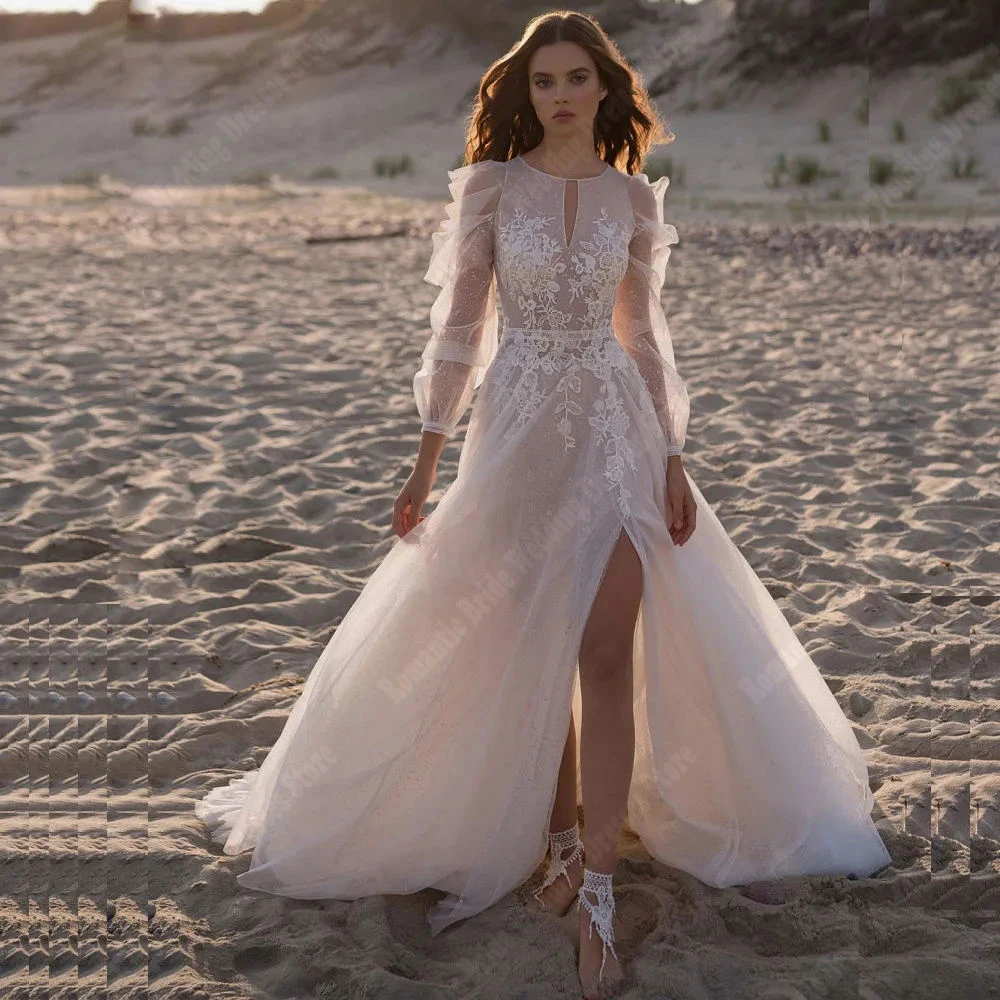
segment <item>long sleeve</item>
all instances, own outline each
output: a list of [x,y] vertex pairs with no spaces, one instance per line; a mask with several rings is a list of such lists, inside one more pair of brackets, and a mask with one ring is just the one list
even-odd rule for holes
[[493,223],[506,171],[506,162],[489,160],[477,162],[449,171],[451,202],[446,208],[446,219],[432,237],[433,249],[425,280],[442,288],[430,311],[431,335],[422,353],[422,363],[413,380],[413,391],[423,429],[451,435],[467,408],[497,350],[498,322],[494,276]]
[[671,245],[677,242],[676,228],[663,222],[663,198],[670,179],[664,176],[651,184],[645,173],[630,177],[629,192],[635,219],[635,228],[629,245],[629,264],[616,296],[612,322],[616,336],[635,361],[652,399],[665,440],[667,456],[683,453],[690,408],[687,390],[676,370],[672,342],[667,322],[660,300]]

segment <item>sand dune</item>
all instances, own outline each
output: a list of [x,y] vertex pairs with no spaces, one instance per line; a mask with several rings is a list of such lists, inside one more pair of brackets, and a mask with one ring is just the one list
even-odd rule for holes
[[[460,143],[468,93],[489,57],[432,24],[404,45],[392,24],[365,34],[295,17],[266,29],[127,46],[104,27],[2,43],[0,219],[4,601],[3,796],[5,995],[96,991],[184,998],[576,998],[573,922],[538,916],[518,893],[433,940],[424,921],[437,892],[353,901],[300,902],[236,889],[248,859],[223,856],[192,812],[195,799],[266,756],[319,653],[392,543],[391,506],[415,456],[420,427],[410,392],[435,291],[421,280]],[[838,65],[807,79],[739,84],[726,71],[727,5],[664,14],[660,33],[625,24],[619,38],[648,74],[676,136],[668,210],[679,231],[663,299],[693,406],[686,466],[821,668],[868,756],[880,827],[895,863],[876,879],[792,878],[777,906],[709,887],[652,859],[626,829],[615,883],[632,998],[974,998],[1000,996],[1000,685],[997,678],[998,517],[997,180],[1000,118],[971,119],[951,133],[928,115],[944,75],[978,66],[979,55],[890,75],[873,86],[868,126],[853,116],[868,87],[865,70]],[[888,128],[904,119],[920,189],[877,194],[868,182],[868,154],[902,155]],[[807,189],[766,186],[775,154],[809,154],[843,172]],[[947,180],[951,153],[976,150],[984,176]],[[375,156],[411,154],[413,173],[373,178]],[[461,436],[445,448],[434,501],[455,475]],[[909,224],[874,227],[882,208]],[[830,121],[832,143],[816,142],[818,119]],[[307,244],[309,236],[363,238]]]
[[[101,24],[89,30],[29,37],[0,44],[1,185],[50,185],[70,181],[93,185],[101,174],[124,187],[163,186],[202,187],[279,177],[298,184],[321,178],[328,186],[363,185],[386,195],[444,197],[446,172],[462,155],[463,120],[482,70],[516,35],[520,8],[453,19],[446,5],[352,4],[344,7],[290,2],[255,31],[234,14],[230,33],[219,33],[227,16],[167,20],[158,28]],[[649,85],[677,141],[659,148],[653,167],[671,173],[677,218],[731,218],[791,222],[839,220],[865,225],[891,218],[973,224],[997,221],[1000,206],[1000,49],[967,50],[967,40],[940,51],[962,53],[943,61],[910,65],[893,55],[892,69],[875,74],[848,49],[842,59],[799,65],[792,34],[781,44],[776,22],[749,5],[743,17],[725,2],[687,6],[636,3],[597,10]],[[946,117],[934,117],[942,96],[955,95],[954,77],[978,94]],[[376,175],[377,158],[410,156],[411,169],[391,178]],[[897,174],[885,183],[872,183],[871,157],[894,162]],[[769,69],[745,58],[749,38],[770,54]]]

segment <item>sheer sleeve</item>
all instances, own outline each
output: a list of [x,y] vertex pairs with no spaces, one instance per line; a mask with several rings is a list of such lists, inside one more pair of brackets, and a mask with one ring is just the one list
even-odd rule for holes
[[423,429],[451,435],[468,406],[474,389],[478,387],[497,350],[498,322],[493,265],[493,223],[506,171],[506,162],[489,160],[477,162],[449,171],[451,200],[439,230],[433,234],[431,261],[423,279],[442,288],[430,311],[431,335],[422,353],[422,364],[413,381],[413,390]]
[[663,177],[651,183],[644,173],[630,177],[628,188],[636,225],[630,242],[628,268],[617,292],[612,321],[616,337],[634,359],[650,394],[665,438],[667,455],[682,454],[689,415],[689,399],[685,385],[676,370],[672,341],[660,298],[671,245],[677,242],[676,228],[663,222],[663,198],[670,179]]

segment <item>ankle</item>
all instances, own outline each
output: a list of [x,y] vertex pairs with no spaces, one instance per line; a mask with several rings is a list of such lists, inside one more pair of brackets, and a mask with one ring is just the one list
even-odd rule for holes
[[586,867],[593,872],[602,876],[613,875],[617,867],[618,861],[617,852],[613,850],[609,852],[604,846],[599,850],[589,844],[585,844]]
[[582,841],[579,836],[579,824],[575,823],[572,827],[548,832],[550,858],[547,869],[542,881],[533,894],[536,899],[544,903],[542,895],[556,883],[564,879],[571,893],[575,892],[582,879],[581,871],[584,853]]
[[569,865],[583,860],[584,849],[579,834],[579,824],[577,823],[572,826],[561,830],[549,832],[549,848],[551,856],[556,860]]
[[580,831],[579,820],[565,827],[556,828],[554,824],[549,828],[548,835],[550,844],[559,844],[570,845],[575,843],[580,840]]
[[596,872],[588,866],[584,866],[582,883],[578,891],[578,899],[596,919],[600,915],[606,922],[614,912],[615,902],[613,892],[613,877],[611,873]]

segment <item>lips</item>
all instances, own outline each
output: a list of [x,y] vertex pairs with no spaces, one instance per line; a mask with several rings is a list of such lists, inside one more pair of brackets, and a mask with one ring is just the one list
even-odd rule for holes
[[560,112],[553,115],[553,119],[567,120],[575,116],[573,112]]

